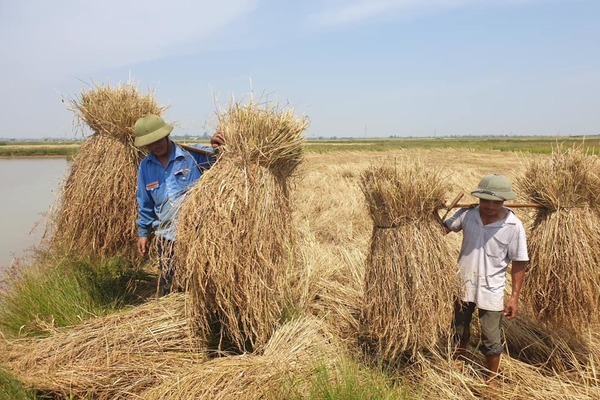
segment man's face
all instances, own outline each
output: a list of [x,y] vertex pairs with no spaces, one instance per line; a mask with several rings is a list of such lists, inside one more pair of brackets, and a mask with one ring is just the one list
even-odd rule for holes
[[503,207],[504,201],[497,201],[493,200],[479,199],[480,211],[483,215],[490,217],[494,217],[499,214]]
[[168,136],[157,141],[147,145],[146,148],[153,154],[157,157],[163,157],[167,155],[168,155]]

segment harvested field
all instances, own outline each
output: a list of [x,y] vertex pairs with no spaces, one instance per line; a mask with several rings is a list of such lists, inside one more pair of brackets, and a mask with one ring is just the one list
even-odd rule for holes
[[[290,272],[293,304],[286,309],[288,321],[303,321],[297,325],[279,325],[265,348],[260,348],[253,354],[206,359],[202,357],[192,362],[182,362],[180,368],[168,371],[164,376],[152,375],[152,381],[139,381],[144,367],[152,369],[152,363],[138,365],[137,369],[123,361],[110,364],[111,370],[124,371],[120,392],[109,394],[123,398],[175,398],[182,393],[208,398],[246,398],[277,399],[264,391],[266,383],[272,383],[273,376],[267,373],[271,367],[280,372],[277,384],[284,384],[296,373],[302,387],[313,378],[315,371],[303,364],[320,358],[314,352],[321,352],[332,361],[329,344],[335,342],[344,348],[339,352],[353,355],[367,367],[380,371],[382,363],[375,354],[361,352],[359,344],[360,315],[363,302],[365,270],[373,226],[360,185],[361,174],[367,169],[385,163],[393,165],[398,159],[418,160],[426,166],[442,168],[443,181],[450,185],[448,202],[460,192],[465,192],[464,202],[476,202],[468,194],[485,174],[500,172],[514,181],[524,170],[524,159],[545,159],[548,155],[521,155],[509,152],[447,149],[409,149],[383,152],[333,152],[321,154],[307,153],[296,178],[290,184],[290,205],[296,240],[297,268]],[[591,400],[600,398],[600,384],[597,372],[600,365],[600,336],[584,331],[577,337],[549,328],[527,313],[524,303],[520,317],[506,326],[507,352],[500,365],[501,379],[491,398],[498,399],[554,399]],[[483,380],[483,357],[472,348],[477,345],[478,333],[474,330],[468,361],[457,367],[449,358],[445,348],[417,353],[413,360],[384,369],[389,385],[400,385],[408,388],[411,394],[404,399],[479,399],[486,395],[487,388]],[[452,260],[457,257],[461,239],[460,235],[444,236]],[[515,209],[529,233],[535,218],[535,212],[525,209]],[[104,384],[112,379],[89,367],[85,385],[95,379]],[[24,367],[19,367],[19,376],[32,378],[24,381],[36,386],[35,380]],[[340,379],[335,365],[329,365],[333,381]],[[178,308],[177,318],[186,327],[185,312]],[[327,328],[311,330],[305,325],[307,321]],[[37,353],[36,360],[48,360],[49,356]],[[277,392],[280,387],[273,387],[271,393]],[[284,338],[275,346],[276,338]],[[129,376],[137,381],[126,382]],[[381,396],[373,398],[399,398]]]

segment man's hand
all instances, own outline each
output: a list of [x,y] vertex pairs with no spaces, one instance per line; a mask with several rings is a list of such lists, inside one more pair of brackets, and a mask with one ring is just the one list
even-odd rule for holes
[[225,143],[225,140],[222,132],[220,131],[218,131],[211,137],[210,142],[211,146],[216,149],[217,148],[221,146]]
[[143,257],[147,255],[148,249],[148,238],[146,237],[140,237],[138,238],[137,247],[138,253]]
[[518,298],[511,296],[506,305],[504,311],[504,315],[507,319],[511,320],[514,319],[518,312]]
[[436,208],[433,213],[434,215],[435,220],[441,225],[445,224],[444,223],[444,222],[439,214],[439,210],[440,209]]
[[433,213],[434,215],[435,220],[439,223],[440,226],[443,230],[445,234],[449,233],[450,231],[451,230],[447,227],[442,218],[439,214],[439,209],[435,209]]
[[511,273],[512,281],[512,292],[511,296],[506,305],[504,310],[504,314],[508,320],[513,319],[517,315],[518,309],[518,304],[519,294],[521,289],[525,274],[526,261],[512,261]]

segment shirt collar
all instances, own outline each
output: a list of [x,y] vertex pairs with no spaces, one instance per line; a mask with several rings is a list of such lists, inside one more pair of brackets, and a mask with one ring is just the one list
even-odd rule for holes
[[[179,159],[185,156],[182,148],[179,146],[173,141],[169,139],[173,146],[173,149],[170,154],[167,164],[176,159]],[[159,161],[153,153],[149,152],[150,159],[154,162],[159,163],[161,163]]]
[[173,159],[179,159],[185,156],[184,150],[174,142],[172,141],[174,149],[174,152],[172,152],[169,161],[170,161]]
[[[502,223],[502,225],[507,224],[514,225],[518,223],[518,217],[517,217],[512,209],[508,207],[502,207],[508,211],[508,215],[504,218],[501,220],[494,222],[488,225],[493,225],[495,224]],[[477,213],[477,218],[479,219],[480,223],[483,223],[479,212],[479,205],[478,205],[473,209],[477,210],[476,215]]]
[[504,207],[509,211],[509,214],[506,219],[505,222],[505,223],[510,224],[518,224],[516,223],[520,220],[518,218],[515,214],[513,210],[508,207]]

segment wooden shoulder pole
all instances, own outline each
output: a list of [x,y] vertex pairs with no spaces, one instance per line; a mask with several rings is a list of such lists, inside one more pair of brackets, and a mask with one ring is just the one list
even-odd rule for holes
[[[510,208],[545,208],[544,206],[538,203],[504,203],[504,206]],[[471,208],[475,207],[479,204],[477,203],[458,203],[454,204],[455,203],[448,205],[448,207],[455,208]]]
[[446,207],[446,211],[442,218],[441,217],[442,221],[445,220],[446,217],[450,211],[454,208],[456,208],[456,206],[460,200],[461,200],[464,195],[465,194],[461,192],[456,196],[450,204]]

